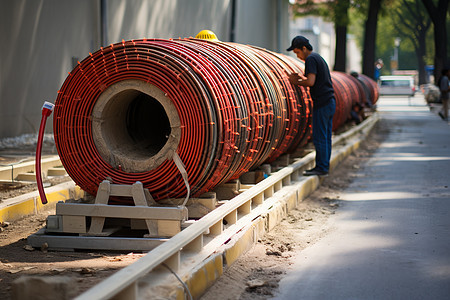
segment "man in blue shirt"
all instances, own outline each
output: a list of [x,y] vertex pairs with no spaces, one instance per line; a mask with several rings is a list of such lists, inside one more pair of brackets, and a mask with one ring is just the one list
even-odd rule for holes
[[316,149],[315,166],[313,169],[304,172],[305,176],[317,175],[320,176],[327,175],[329,171],[329,164],[332,148],[332,121],[335,111],[336,106],[334,92],[332,85],[330,72],[327,63],[319,54],[312,52],[313,48],[310,44],[308,39],[302,36],[296,36],[287,51],[293,51],[299,59],[305,61],[305,77],[298,73],[288,74],[291,84],[298,85],[310,88],[310,92],[313,102],[313,143]]

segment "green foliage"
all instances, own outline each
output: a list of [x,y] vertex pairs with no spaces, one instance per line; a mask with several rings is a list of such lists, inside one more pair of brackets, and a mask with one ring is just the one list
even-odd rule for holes
[[[424,24],[418,24],[426,21],[430,19],[425,10],[421,5],[420,0],[398,0],[390,2],[390,9],[386,11],[378,20],[378,31],[376,45],[376,56],[382,58],[385,63],[384,73],[390,73],[391,71],[389,63],[394,52],[395,44],[395,40],[397,37],[401,39],[399,50],[399,69],[418,69],[418,63],[415,48],[419,46],[419,42],[416,37],[417,31]],[[426,42],[426,55],[424,59],[426,64],[433,64],[433,40],[432,27],[427,31]]]
[[347,26],[349,23],[348,13],[347,13],[350,6],[350,0],[325,0],[321,1],[307,0],[298,0],[293,6],[294,16],[299,17],[311,15],[315,16],[319,16],[323,18],[328,22],[332,22],[339,26]]
[[[376,58],[382,58],[385,64],[382,72],[387,74],[391,72],[390,67],[390,60],[394,53],[395,43],[395,38],[400,37],[401,41],[399,49],[399,69],[417,69],[418,65],[414,42],[415,36],[417,29],[416,25],[418,17],[409,9],[405,5],[413,7],[420,7],[419,11],[415,12],[425,19],[429,17],[420,0],[383,0],[380,13],[378,19],[376,43]],[[348,25],[348,33],[354,36],[362,52],[365,29],[365,23],[367,19],[369,1],[365,0],[325,0],[321,1],[311,0],[297,0],[293,7],[294,15],[299,17],[310,15],[321,16],[326,20],[341,26]],[[433,26],[432,23],[426,34],[426,54],[424,58],[426,64],[433,64],[434,53],[433,32]],[[448,34],[450,34],[450,13],[449,11],[446,24]],[[409,28],[404,23],[409,24]],[[348,10],[348,14],[344,13]],[[450,53],[450,46],[448,50]]]

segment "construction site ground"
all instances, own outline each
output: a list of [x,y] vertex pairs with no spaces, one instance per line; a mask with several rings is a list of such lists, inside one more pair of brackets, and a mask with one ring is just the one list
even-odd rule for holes
[[[327,177],[323,180],[320,187],[306,199],[278,226],[261,239],[254,247],[228,269],[215,285],[208,290],[202,299],[268,299],[278,294],[280,282],[298,261],[299,253],[310,248],[328,236],[333,235],[336,229],[330,221],[340,209],[342,202],[341,195],[357,179],[366,176],[367,163],[380,146],[399,126],[398,120],[382,117],[371,133],[356,152],[352,154],[344,161]],[[60,252],[48,251],[44,248],[34,250],[27,246],[26,238],[44,226],[47,215],[55,213],[51,210],[20,220],[2,224],[0,230],[0,299],[7,299],[11,298],[11,283],[20,277],[26,275],[55,276],[69,276],[73,281],[73,295],[78,294],[99,282],[121,268],[135,262],[145,254],[139,253],[116,253],[104,251],[90,251]],[[413,103],[427,109],[420,95]],[[441,121],[434,111],[429,116],[436,118],[436,124]],[[404,100],[402,105],[408,106],[408,101]],[[5,191],[0,191],[0,196],[4,196]]]
[[[274,232],[270,232],[243,259],[236,263],[236,267],[242,266],[245,271],[240,271],[240,276],[233,276],[237,281],[233,283],[234,295],[246,294],[250,297],[254,297],[254,293],[261,294],[263,298],[270,294],[276,284],[265,285],[257,290],[246,291],[246,281],[264,278],[270,278],[277,282],[281,277],[285,264],[290,264],[289,259],[292,251],[306,247],[328,231],[324,226],[326,219],[332,214],[338,206],[335,195],[352,181],[353,173],[364,163],[385,133],[382,121],[376,127],[357,152],[351,155],[329,176],[322,183],[319,189],[301,204]],[[11,284],[14,280],[26,275],[59,276],[70,276],[74,282],[74,289],[77,295],[109,276],[117,270],[134,262],[145,254],[139,253],[123,253],[80,251],[72,252],[60,252],[48,251],[44,249],[31,251],[27,244],[27,237],[45,226],[46,217],[55,213],[54,209],[50,209],[41,213],[6,224],[0,229],[0,247],[2,255],[0,259],[0,298],[9,299],[11,295]],[[15,195],[35,190],[35,183],[20,189],[0,191],[0,196]],[[304,235],[301,239],[296,239],[289,229],[294,223],[296,229],[301,228]],[[258,261],[263,264],[258,268],[254,268],[256,262],[245,260],[255,255],[259,257]],[[60,181],[70,179],[61,177]]]

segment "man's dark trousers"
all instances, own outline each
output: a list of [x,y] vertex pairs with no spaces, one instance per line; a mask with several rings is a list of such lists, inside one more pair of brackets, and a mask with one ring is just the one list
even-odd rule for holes
[[329,170],[329,162],[331,157],[332,143],[332,122],[335,111],[336,105],[335,99],[333,98],[324,106],[313,109],[313,143],[315,147],[316,151],[316,164],[315,169],[326,172],[330,171]]

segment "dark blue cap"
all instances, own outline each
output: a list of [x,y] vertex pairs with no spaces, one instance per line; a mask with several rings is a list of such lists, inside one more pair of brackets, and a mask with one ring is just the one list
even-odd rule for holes
[[291,51],[296,48],[301,48],[305,45],[308,49],[312,50],[312,46],[310,44],[308,39],[303,36],[296,36],[292,41],[291,45],[287,50],[287,51]]

